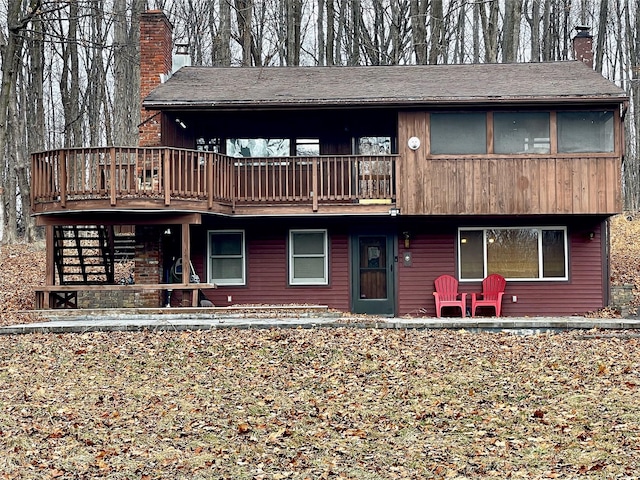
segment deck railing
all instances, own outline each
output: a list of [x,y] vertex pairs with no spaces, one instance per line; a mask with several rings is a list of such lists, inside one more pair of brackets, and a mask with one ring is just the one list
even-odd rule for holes
[[335,156],[301,157],[237,158],[210,152],[171,148],[111,147],[107,148],[79,148],[55,150],[32,154],[32,205],[47,202],[59,202],[63,208],[68,201],[91,199],[109,200],[111,206],[116,206],[121,199],[142,198],[161,200],[168,206],[176,199],[206,201],[210,209],[214,204],[309,203],[316,209],[319,203],[356,203],[363,200],[395,200],[395,156]]

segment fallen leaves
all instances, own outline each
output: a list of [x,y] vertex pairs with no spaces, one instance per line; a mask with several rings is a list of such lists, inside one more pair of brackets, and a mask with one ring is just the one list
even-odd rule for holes
[[[633,478],[640,469],[640,413],[638,393],[640,382],[640,340],[632,335],[589,335],[569,333],[530,336],[444,331],[407,331],[336,328],[295,330],[221,330],[205,332],[148,333],[90,333],[79,335],[0,336],[0,479],[81,478],[170,478],[323,479],[524,478]],[[22,323],[32,314],[20,312],[33,307],[33,287],[44,282],[44,256],[42,245],[0,246],[0,325]],[[625,241],[613,222],[613,281],[638,283],[640,252],[619,253]],[[634,228],[637,222],[624,220],[624,228]]]
[[571,478],[582,474],[624,478],[628,471],[640,470],[640,413],[635,385],[640,385],[640,340],[636,338],[588,338],[570,333],[530,336],[484,333],[375,330],[336,328],[288,330],[228,330],[166,333],[90,333],[79,335],[29,335],[0,337],[0,450],[0,470],[8,479],[65,478],[289,478],[410,479],[437,478]]

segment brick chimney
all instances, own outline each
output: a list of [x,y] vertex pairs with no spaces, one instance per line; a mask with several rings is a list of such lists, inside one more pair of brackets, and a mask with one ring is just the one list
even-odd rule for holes
[[[170,74],[172,67],[172,50],[173,44],[172,39],[173,27],[163,12],[159,10],[151,10],[140,14],[140,97],[141,101],[157,86],[161,84],[161,75]],[[141,122],[139,126],[139,146],[159,146],[161,142],[161,114],[157,111],[147,110],[141,107]]]
[[586,26],[579,26],[575,28],[578,32],[573,39],[573,47],[574,59],[583,62],[593,70],[593,38],[589,32],[590,28]]

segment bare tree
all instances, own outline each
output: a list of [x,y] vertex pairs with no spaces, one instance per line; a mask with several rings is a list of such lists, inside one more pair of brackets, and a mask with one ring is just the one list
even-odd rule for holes
[[238,27],[238,42],[242,49],[242,66],[252,66],[252,45],[253,41],[251,27],[252,29],[253,13],[253,0],[235,0],[236,19]]
[[595,49],[595,63],[594,61],[595,70],[601,73],[603,72],[603,62],[605,50],[605,43],[607,35],[607,25],[609,14],[608,15],[609,0],[601,0],[600,3],[598,26],[598,31],[596,39],[597,41]]
[[417,64],[426,64],[428,59],[427,54],[427,47],[426,12],[428,3],[427,0],[410,0],[410,8],[412,39],[413,47]]
[[502,36],[502,61],[506,63],[511,63],[516,61],[520,40],[520,28],[522,20],[522,16],[523,0],[514,0],[506,2]]
[[443,53],[445,46],[443,40],[445,33],[443,29],[444,19],[444,13],[442,0],[432,0],[431,4],[430,25],[430,45],[428,59],[428,64],[437,64],[439,56]]
[[[488,0],[486,3],[478,2],[477,6],[482,27],[485,53],[485,62],[490,63],[494,63],[498,61],[498,35],[499,33],[498,24],[499,4],[497,0]],[[489,9],[488,14],[486,9],[487,7]]]
[[17,81],[22,60],[24,43],[24,33],[30,23],[38,13],[41,5],[40,0],[32,0],[22,11],[23,3],[19,0],[8,0],[7,21],[8,32],[6,36],[2,33],[0,39],[2,62],[2,83],[0,87],[0,153],[3,157],[3,161],[1,174],[3,187],[1,193],[0,217],[4,219],[3,242],[14,242],[18,239],[17,204],[16,197],[17,187],[16,173],[17,161],[14,142],[13,148],[6,149],[10,144],[8,135],[12,104],[17,103],[15,86]]

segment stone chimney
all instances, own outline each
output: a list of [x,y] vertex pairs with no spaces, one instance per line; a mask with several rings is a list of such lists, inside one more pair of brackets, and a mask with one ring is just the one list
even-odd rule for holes
[[573,40],[573,47],[574,59],[585,63],[589,68],[593,69],[593,38],[589,32],[590,28],[586,26],[576,26],[577,33]]
[[[141,101],[156,87],[161,83],[163,78],[170,74],[172,67],[172,39],[173,27],[162,11],[158,10],[151,10],[141,14],[140,19],[140,97]],[[161,140],[161,115],[159,111],[147,110],[141,107],[141,122],[139,126],[139,146],[160,146]]]

